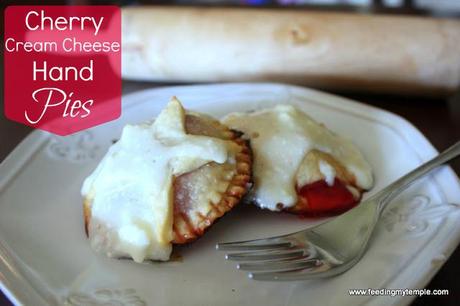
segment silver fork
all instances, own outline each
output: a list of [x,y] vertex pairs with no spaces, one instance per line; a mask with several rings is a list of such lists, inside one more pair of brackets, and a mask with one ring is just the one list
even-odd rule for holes
[[256,280],[277,281],[290,281],[329,277],[345,272],[355,265],[361,258],[365,252],[373,231],[382,212],[395,196],[404,190],[413,182],[437,167],[460,155],[460,142],[458,142],[434,158],[402,177],[356,207],[330,221],[308,229],[286,235],[245,241],[222,243],[215,245],[218,250],[236,252],[226,254],[226,259],[240,262],[236,267],[241,270],[249,271],[249,277]]

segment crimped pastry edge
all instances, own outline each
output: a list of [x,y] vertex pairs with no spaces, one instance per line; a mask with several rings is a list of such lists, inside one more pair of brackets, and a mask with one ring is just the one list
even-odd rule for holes
[[[235,159],[236,161],[235,166],[236,172],[230,180],[229,185],[224,193],[221,194],[223,198],[217,203],[213,203],[209,202],[211,209],[206,216],[202,216],[201,222],[192,228],[188,216],[184,213],[174,215],[173,231],[174,235],[173,244],[183,244],[191,242],[202,236],[207,229],[219,218],[229,211],[235,206],[240,203],[252,186],[252,152],[249,141],[242,138],[242,133],[234,130],[228,130],[232,132],[231,140],[237,144],[241,148],[240,152],[236,154]],[[179,234],[178,226],[185,223],[189,230],[184,236],[184,233]]]

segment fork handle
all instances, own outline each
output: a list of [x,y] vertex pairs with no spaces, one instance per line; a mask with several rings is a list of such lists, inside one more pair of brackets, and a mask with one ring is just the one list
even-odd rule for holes
[[423,176],[435,168],[459,156],[460,154],[460,141],[459,141],[441,153],[437,156],[418,167],[389,185],[376,195],[379,200],[379,211],[382,212],[388,203],[396,196],[405,189],[412,183],[417,179]]

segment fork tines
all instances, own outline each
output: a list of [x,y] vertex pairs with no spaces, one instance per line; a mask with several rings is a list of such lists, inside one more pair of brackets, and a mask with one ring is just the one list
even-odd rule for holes
[[228,260],[237,261],[237,269],[244,271],[249,271],[248,276],[253,279],[258,280],[289,280],[293,273],[308,269],[312,272],[321,265],[321,261],[316,258],[316,249],[310,245],[300,245],[297,241],[289,239],[285,237],[276,237],[270,238],[237,242],[221,243],[216,245],[216,250],[229,251],[224,257]]

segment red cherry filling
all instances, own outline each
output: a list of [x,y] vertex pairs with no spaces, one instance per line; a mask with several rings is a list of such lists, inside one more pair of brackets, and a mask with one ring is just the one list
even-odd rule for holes
[[299,211],[300,214],[306,216],[325,216],[336,215],[346,211],[357,205],[360,199],[361,198],[355,199],[352,193],[347,188],[344,183],[336,178],[331,186],[327,184],[324,180],[317,181],[313,183],[304,186],[297,190],[301,202],[305,203]]

